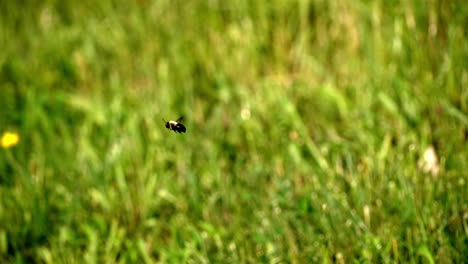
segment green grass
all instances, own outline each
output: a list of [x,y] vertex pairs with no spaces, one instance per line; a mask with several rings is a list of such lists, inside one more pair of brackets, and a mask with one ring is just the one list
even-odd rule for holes
[[[468,8],[464,1],[325,1],[321,0],[285,1],[144,1],[51,1],[21,3],[0,1],[0,132],[13,131],[20,135],[19,145],[0,151],[0,263],[156,263],[461,263],[468,258],[468,47],[467,34]],[[441,165],[437,175],[424,172],[418,165],[427,147],[434,146]],[[174,119],[184,115],[188,133],[179,135],[165,129],[162,119]]]

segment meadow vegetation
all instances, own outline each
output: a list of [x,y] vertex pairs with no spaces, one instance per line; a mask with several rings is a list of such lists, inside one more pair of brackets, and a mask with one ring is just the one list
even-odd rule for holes
[[[318,0],[224,1],[219,0],[57,1],[0,1],[0,131],[18,134],[17,145],[0,148],[0,263],[8,263],[374,263],[461,263],[468,259],[468,44],[467,40],[468,6],[464,1],[411,0],[375,1]],[[187,134],[177,134],[165,128],[162,119],[175,119],[184,115]]]

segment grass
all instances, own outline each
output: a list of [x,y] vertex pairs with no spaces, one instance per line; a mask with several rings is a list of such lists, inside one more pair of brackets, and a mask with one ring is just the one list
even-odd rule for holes
[[[2,1],[0,5],[0,133],[11,130],[21,136],[18,145],[0,150],[0,263],[112,263],[116,262],[133,263],[350,263],[461,263],[468,258],[468,207],[467,203],[468,139],[468,47],[466,27],[468,9],[463,1],[156,1],[81,1],[77,3],[65,1],[26,2]],[[420,165],[426,150],[433,146],[438,159],[439,172],[433,174],[423,171]],[[162,119],[174,119],[184,115],[187,134],[179,135],[165,129]]]

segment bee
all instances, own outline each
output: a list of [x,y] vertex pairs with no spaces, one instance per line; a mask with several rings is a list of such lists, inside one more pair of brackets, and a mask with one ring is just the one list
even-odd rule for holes
[[163,118],[163,120],[165,123],[166,128],[167,128],[174,131],[175,132],[181,133],[185,133],[186,131],[186,127],[181,123],[180,123],[183,119],[183,117],[181,117],[175,121],[173,121],[171,120],[166,122]]

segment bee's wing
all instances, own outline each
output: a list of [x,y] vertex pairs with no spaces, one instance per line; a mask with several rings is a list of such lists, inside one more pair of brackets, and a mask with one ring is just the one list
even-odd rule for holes
[[181,117],[180,118],[175,121],[177,122],[181,122],[182,121],[184,117],[183,116]]

